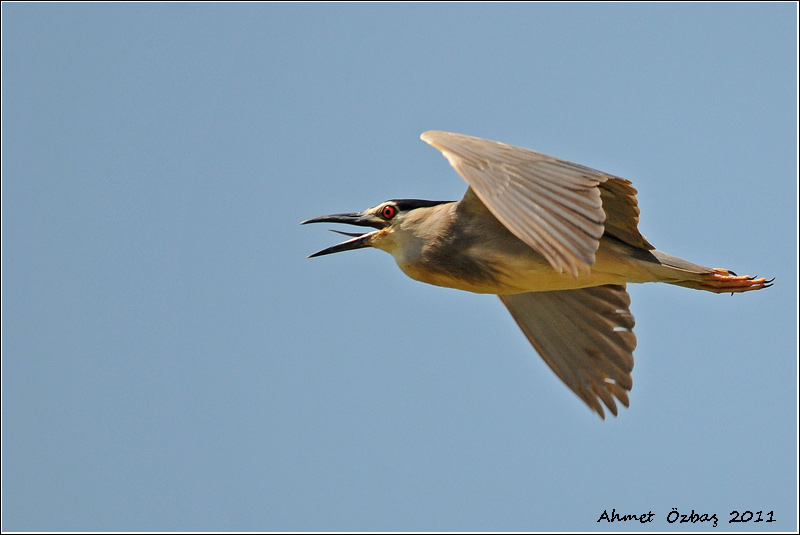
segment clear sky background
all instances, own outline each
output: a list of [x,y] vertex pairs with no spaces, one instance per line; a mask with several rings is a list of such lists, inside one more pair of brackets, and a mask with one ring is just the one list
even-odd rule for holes
[[[2,4],[2,442],[3,530],[668,530],[714,530],[710,524],[668,524],[669,512],[717,514],[718,530],[797,530],[797,7],[793,4],[512,4],[492,5],[210,4]],[[498,299],[425,285],[404,277],[390,256],[372,249],[307,260],[305,256],[340,240],[323,225],[300,227],[301,219],[363,209],[391,198],[459,199],[467,187],[441,155],[418,139],[428,129],[447,130],[520,145],[629,178],[639,190],[642,231],[658,248],[698,263],[776,278],[772,289],[732,297],[656,284],[630,286],[638,340],[630,409],[603,422],[558,380],[531,348]],[[654,513],[651,524],[597,523],[612,508],[624,514]],[[775,523],[728,524],[733,511],[772,512]]]

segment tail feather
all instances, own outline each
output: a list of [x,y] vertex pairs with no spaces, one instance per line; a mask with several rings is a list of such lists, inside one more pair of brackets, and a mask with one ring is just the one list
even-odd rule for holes
[[655,257],[659,264],[658,272],[665,282],[685,287],[719,293],[739,293],[766,288],[772,285],[773,279],[760,278],[746,275],[740,276],[729,270],[721,268],[707,268],[657,250],[649,251]]

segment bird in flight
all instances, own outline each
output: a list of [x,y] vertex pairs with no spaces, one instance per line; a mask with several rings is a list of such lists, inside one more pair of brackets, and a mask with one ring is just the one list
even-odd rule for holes
[[718,293],[736,293],[767,288],[773,280],[738,275],[726,269],[703,267],[655,249],[638,230],[639,212],[635,190],[628,180],[532,150],[470,136],[440,131],[423,132],[421,139],[439,150],[467,183],[467,190],[460,202],[392,199],[361,212],[329,215],[306,220],[301,223],[344,223],[376,229],[365,233],[334,232],[350,236],[349,240],[309,255],[313,257],[371,246],[390,253],[406,276],[425,283],[478,293],[497,294],[532,345],[558,377],[603,419],[604,406],[617,416],[616,399],[628,408],[636,340],[626,283],[660,282]]

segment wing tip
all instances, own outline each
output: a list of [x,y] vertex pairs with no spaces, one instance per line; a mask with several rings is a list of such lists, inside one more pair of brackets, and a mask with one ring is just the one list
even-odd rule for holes
[[425,142],[434,147],[439,148],[436,143],[440,143],[443,137],[449,135],[454,135],[448,132],[436,130],[429,130],[424,132],[420,135],[420,139]]

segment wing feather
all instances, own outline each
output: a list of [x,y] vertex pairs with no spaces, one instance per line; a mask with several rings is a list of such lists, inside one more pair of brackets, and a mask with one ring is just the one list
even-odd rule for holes
[[606,213],[605,230],[610,234],[630,245],[648,250],[655,249],[638,230],[639,216],[640,212],[636,197],[637,191],[628,180],[614,177],[599,185],[603,207]]
[[653,248],[638,232],[638,209],[635,190],[629,181],[577,164],[549,156],[532,150],[469,136],[439,131],[428,131],[420,137],[441,152],[496,218],[516,236],[545,256],[554,269],[560,272],[566,271],[576,278],[580,272],[589,272],[602,234],[607,232],[632,245],[648,249]]
[[636,338],[633,329],[635,321],[629,310],[630,299],[624,286],[606,285],[573,290],[538,292],[499,296],[530,342],[556,375],[593,410],[604,418],[603,404],[616,416],[617,409],[614,397],[627,407],[629,403],[627,392],[632,388],[633,351],[636,345]]

